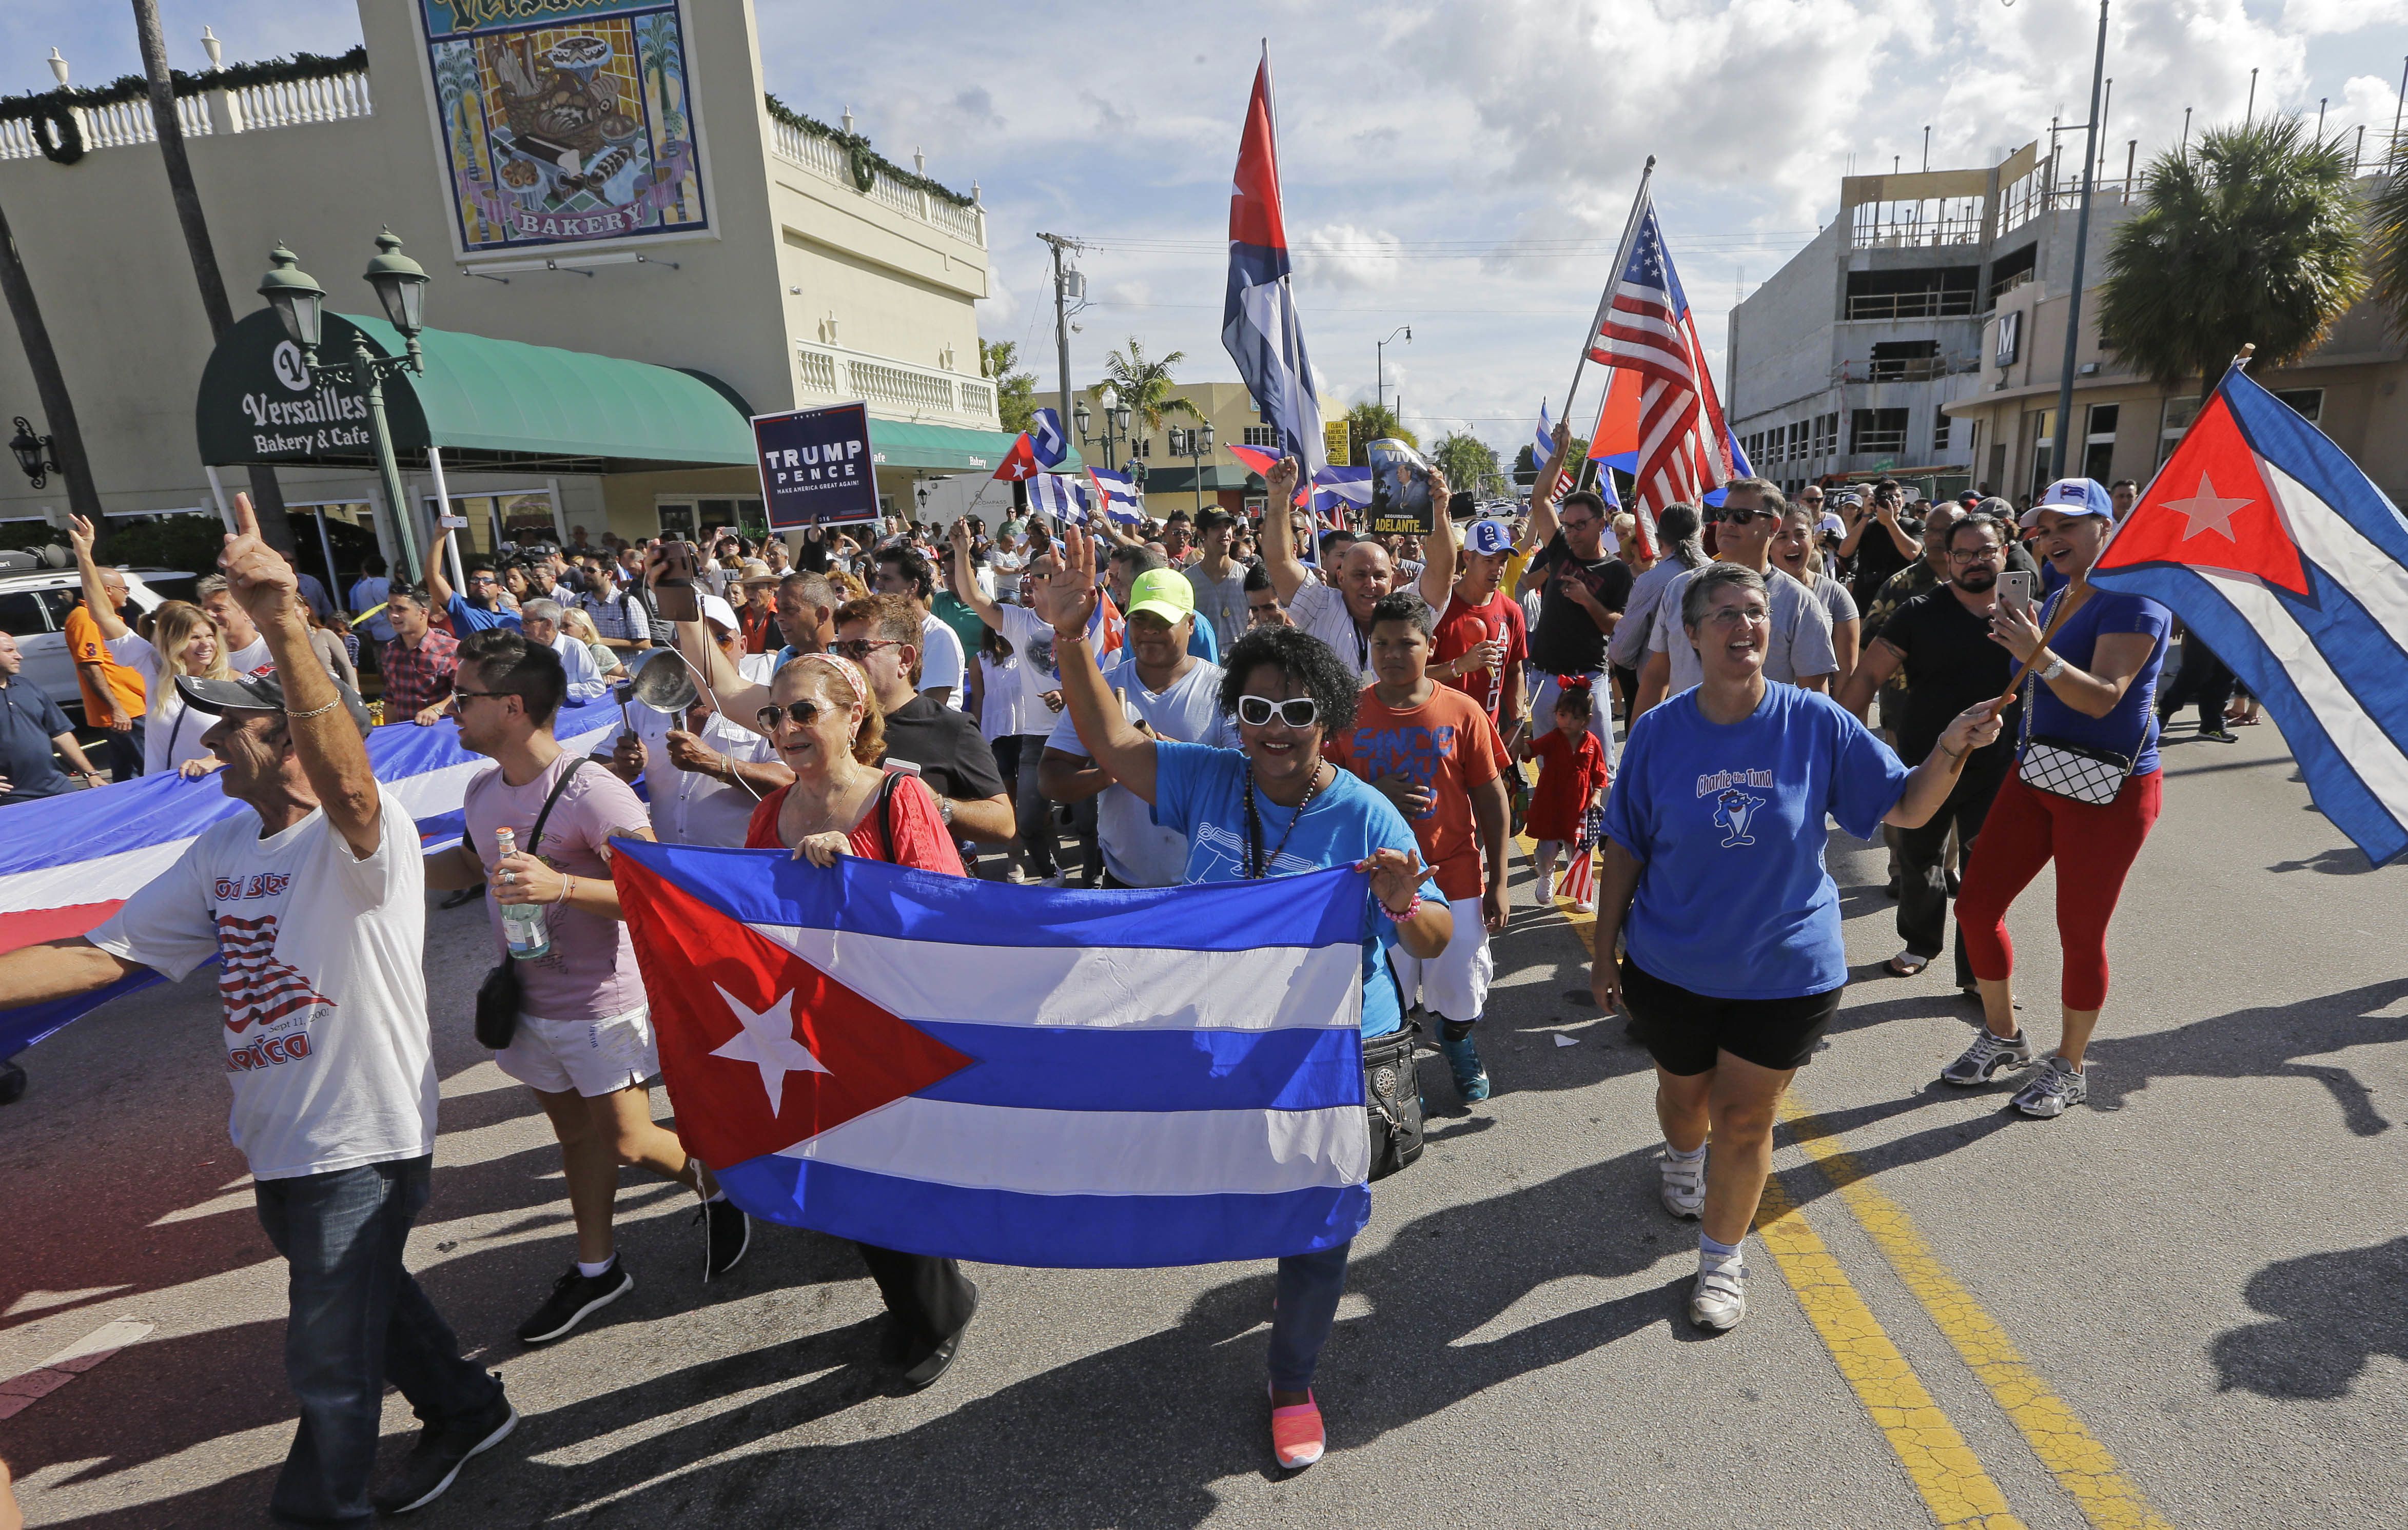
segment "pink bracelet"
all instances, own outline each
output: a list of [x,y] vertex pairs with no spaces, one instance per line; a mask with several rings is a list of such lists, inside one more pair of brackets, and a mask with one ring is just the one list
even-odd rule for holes
[[1383,902],[1382,907],[1394,922],[1400,924],[1408,921],[1418,911],[1424,901],[1416,886],[1412,896],[1406,908],[1400,912],[1388,909]]

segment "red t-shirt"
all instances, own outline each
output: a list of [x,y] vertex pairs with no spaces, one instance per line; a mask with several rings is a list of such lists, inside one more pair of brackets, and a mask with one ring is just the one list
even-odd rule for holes
[[[1470,696],[1484,708],[1493,727],[1502,731],[1507,720],[1501,715],[1505,675],[1518,673],[1527,657],[1526,620],[1523,608],[1500,588],[1483,606],[1468,606],[1460,596],[1451,601],[1435,632],[1431,661],[1433,673],[1441,682]],[[1437,668],[1469,651],[1475,646],[1501,635],[1507,639],[1505,671],[1471,670],[1458,678],[1436,674]]]
[[1383,706],[1370,689],[1361,693],[1354,728],[1326,739],[1325,757],[1368,781],[1399,771],[1428,791],[1432,803],[1411,822],[1426,864],[1432,868],[1440,890],[1450,901],[1482,895],[1484,880],[1469,790],[1493,780],[1508,766],[1500,737],[1477,701],[1445,686],[1434,686],[1431,697],[1419,708],[1401,710]]
[[[887,806],[894,850],[891,857],[875,809],[847,835],[853,853],[861,857],[959,876],[967,874],[962,860],[940,817],[934,794],[917,777],[898,772]],[[777,832],[780,813],[791,785],[777,789],[759,803],[750,820],[745,847],[756,849],[787,849]]]

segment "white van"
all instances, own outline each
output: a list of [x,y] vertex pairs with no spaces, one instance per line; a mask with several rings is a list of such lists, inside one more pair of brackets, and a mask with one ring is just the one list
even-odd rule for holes
[[[15,636],[25,660],[22,673],[43,690],[79,723],[83,721],[82,696],[64,634],[66,618],[81,599],[80,579],[75,567],[0,571],[0,627]],[[192,599],[197,576],[187,572],[122,569],[130,595],[122,617],[131,624],[137,613],[151,611],[168,598]]]

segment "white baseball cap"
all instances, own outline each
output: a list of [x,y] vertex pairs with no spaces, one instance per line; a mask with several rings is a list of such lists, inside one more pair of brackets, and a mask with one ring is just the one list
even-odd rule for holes
[[723,597],[715,594],[704,593],[699,601],[703,619],[729,632],[741,631],[741,624],[733,608]]

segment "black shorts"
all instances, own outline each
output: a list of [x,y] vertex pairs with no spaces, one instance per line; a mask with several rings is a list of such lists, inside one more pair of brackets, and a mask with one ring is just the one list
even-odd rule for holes
[[1845,985],[1819,994],[1783,998],[1732,999],[1698,994],[1648,974],[1626,954],[1620,965],[1625,1005],[1634,1019],[1634,1031],[1664,1071],[1681,1078],[1698,1075],[1714,1067],[1719,1051],[1769,1069],[1785,1070],[1806,1065],[1820,1037],[1835,1019]]

